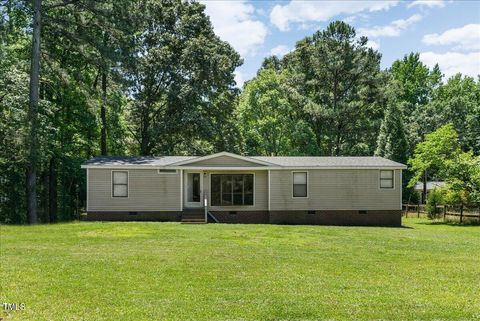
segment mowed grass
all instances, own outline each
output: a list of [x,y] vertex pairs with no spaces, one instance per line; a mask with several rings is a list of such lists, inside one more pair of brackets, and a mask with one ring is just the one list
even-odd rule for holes
[[26,310],[1,314],[9,320],[393,320],[480,320],[480,227],[433,224],[421,219],[405,219],[403,228],[208,224],[204,225],[184,225],[176,223],[80,223],[34,226],[0,226],[1,239],[0,302],[26,303]]

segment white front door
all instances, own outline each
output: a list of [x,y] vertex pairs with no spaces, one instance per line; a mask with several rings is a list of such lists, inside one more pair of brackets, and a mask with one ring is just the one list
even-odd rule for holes
[[185,207],[189,208],[194,207],[202,207],[203,199],[203,173],[200,171],[185,171],[184,178],[185,193],[184,194]]

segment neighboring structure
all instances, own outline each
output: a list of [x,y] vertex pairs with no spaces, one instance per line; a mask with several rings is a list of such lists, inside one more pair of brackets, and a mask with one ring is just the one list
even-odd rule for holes
[[[445,186],[445,182],[441,181],[427,181],[426,188],[426,194],[428,195],[429,192],[434,189],[443,187]],[[414,186],[414,190],[420,194],[420,196],[422,195],[424,188],[424,183],[422,182],[416,182],[418,183]]]
[[207,212],[211,220],[228,223],[317,224],[401,226],[402,170],[407,166],[381,157],[249,157],[224,152],[202,157],[192,156],[136,157],[96,157],[81,166],[87,170],[87,220],[118,220],[203,221]]

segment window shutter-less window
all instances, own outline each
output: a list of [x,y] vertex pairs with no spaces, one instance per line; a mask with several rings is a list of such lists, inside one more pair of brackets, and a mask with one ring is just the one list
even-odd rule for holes
[[293,197],[307,197],[307,172],[294,172],[293,175]]
[[380,173],[380,188],[393,188],[394,186],[394,171],[392,170],[381,170]]
[[115,197],[128,197],[128,172],[124,171],[113,171],[112,174],[112,196]]

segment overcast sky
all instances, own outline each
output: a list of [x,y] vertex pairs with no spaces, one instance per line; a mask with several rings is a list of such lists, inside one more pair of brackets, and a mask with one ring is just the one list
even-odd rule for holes
[[480,74],[480,1],[447,1],[437,0],[415,1],[258,1],[237,0],[233,1],[203,0],[207,13],[210,17],[217,35],[224,40],[229,42],[240,54],[244,60],[244,64],[236,70],[236,79],[240,86],[245,81],[254,77],[264,58],[273,54],[281,56],[293,49],[297,40],[313,34],[316,30],[323,29],[333,20],[342,20],[354,26],[358,35],[369,36],[370,46],[382,52],[382,67],[387,68],[395,60],[410,52],[419,52],[423,62],[430,66],[438,62],[446,78],[458,72],[473,76]]

